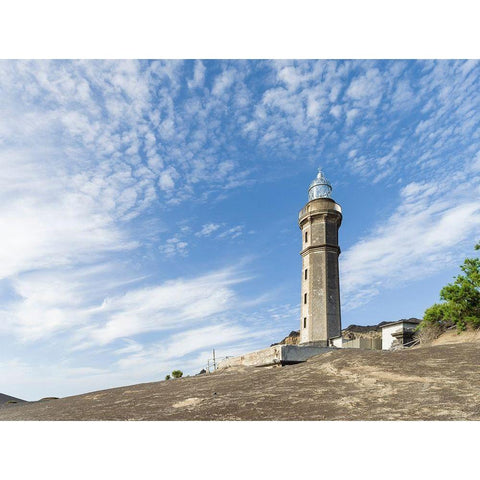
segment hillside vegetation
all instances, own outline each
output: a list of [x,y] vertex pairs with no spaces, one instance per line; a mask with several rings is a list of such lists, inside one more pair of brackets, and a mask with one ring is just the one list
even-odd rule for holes
[[[441,303],[436,303],[425,311],[424,317],[419,329],[419,338],[428,341],[434,338],[451,326],[455,326],[459,332],[465,330],[469,327],[475,329],[480,327],[480,258],[466,258],[464,262],[460,267],[463,273],[457,276],[454,282],[446,285],[440,292]],[[475,244],[475,250],[480,250],[480,243]]]

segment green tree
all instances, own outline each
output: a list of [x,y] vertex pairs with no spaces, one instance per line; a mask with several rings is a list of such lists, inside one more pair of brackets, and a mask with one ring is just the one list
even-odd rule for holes
[[[480,327],[480,258],[466,258],[462,266],[460,267],[463,273],[457,276],[454,282],[443,287],[440,293],[440,297],[443,303],[435,304],[426,310],[420,328],[424,328],[430,325],[438,325],[444,328],[449,326],[456,325],[458,331],[465,330],[468,325],[478,328]],[[480,250],[480,242],[475,246],[475,250]]]
[[173,370],[172,373],[172,377],[175,378],[179,378],[183,376],[183,372],[180,370]]
[[168,373],[165,377],[165,380],[170,380],[170,378],[171,378],[169,374]]

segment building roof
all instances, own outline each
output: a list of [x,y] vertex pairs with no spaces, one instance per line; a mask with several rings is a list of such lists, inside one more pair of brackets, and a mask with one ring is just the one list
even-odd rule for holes
[[417,325],[423,320],[416,318],[411,318],[409,319],[403,319],[396,321],[383,324],[380,328],[382,328],[382,329],[386,327],[398,324],[406,323],[407,324],[413,324]]

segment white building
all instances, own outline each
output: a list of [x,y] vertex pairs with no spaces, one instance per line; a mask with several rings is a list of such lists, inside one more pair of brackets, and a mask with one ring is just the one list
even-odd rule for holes
[[416,328],[421,320],[414,318],[404,319],[385,324],[381,327],[382,331],[382,349],[387,350],[391,349],[395,342],[403,345],[411,341]]

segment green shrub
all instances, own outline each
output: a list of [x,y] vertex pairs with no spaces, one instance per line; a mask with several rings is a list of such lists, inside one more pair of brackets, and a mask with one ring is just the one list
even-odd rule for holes
[[165,377],[165,380],[170,380],[170,378],[171,378],[169,374],[168,373]]
[[180,370],[173,370],[172,373],[172,377],[175,378],[181,378],[183,376],[183,372]]
[[[443,287],[440,293],[440,298],[444,302],[435,304],[425,311],[424,318],[419,327],[419,331],[430,326],[435,325],[444,330],[450,326],[455,325],[459,333],[464,330],[469,326],[476,328],[480,327],[480,258],[466,258],[462,266],[460,267],[463,273],[457,276],[454,282]],[[475,246],[475,250],[480,250],[480,243]]]

